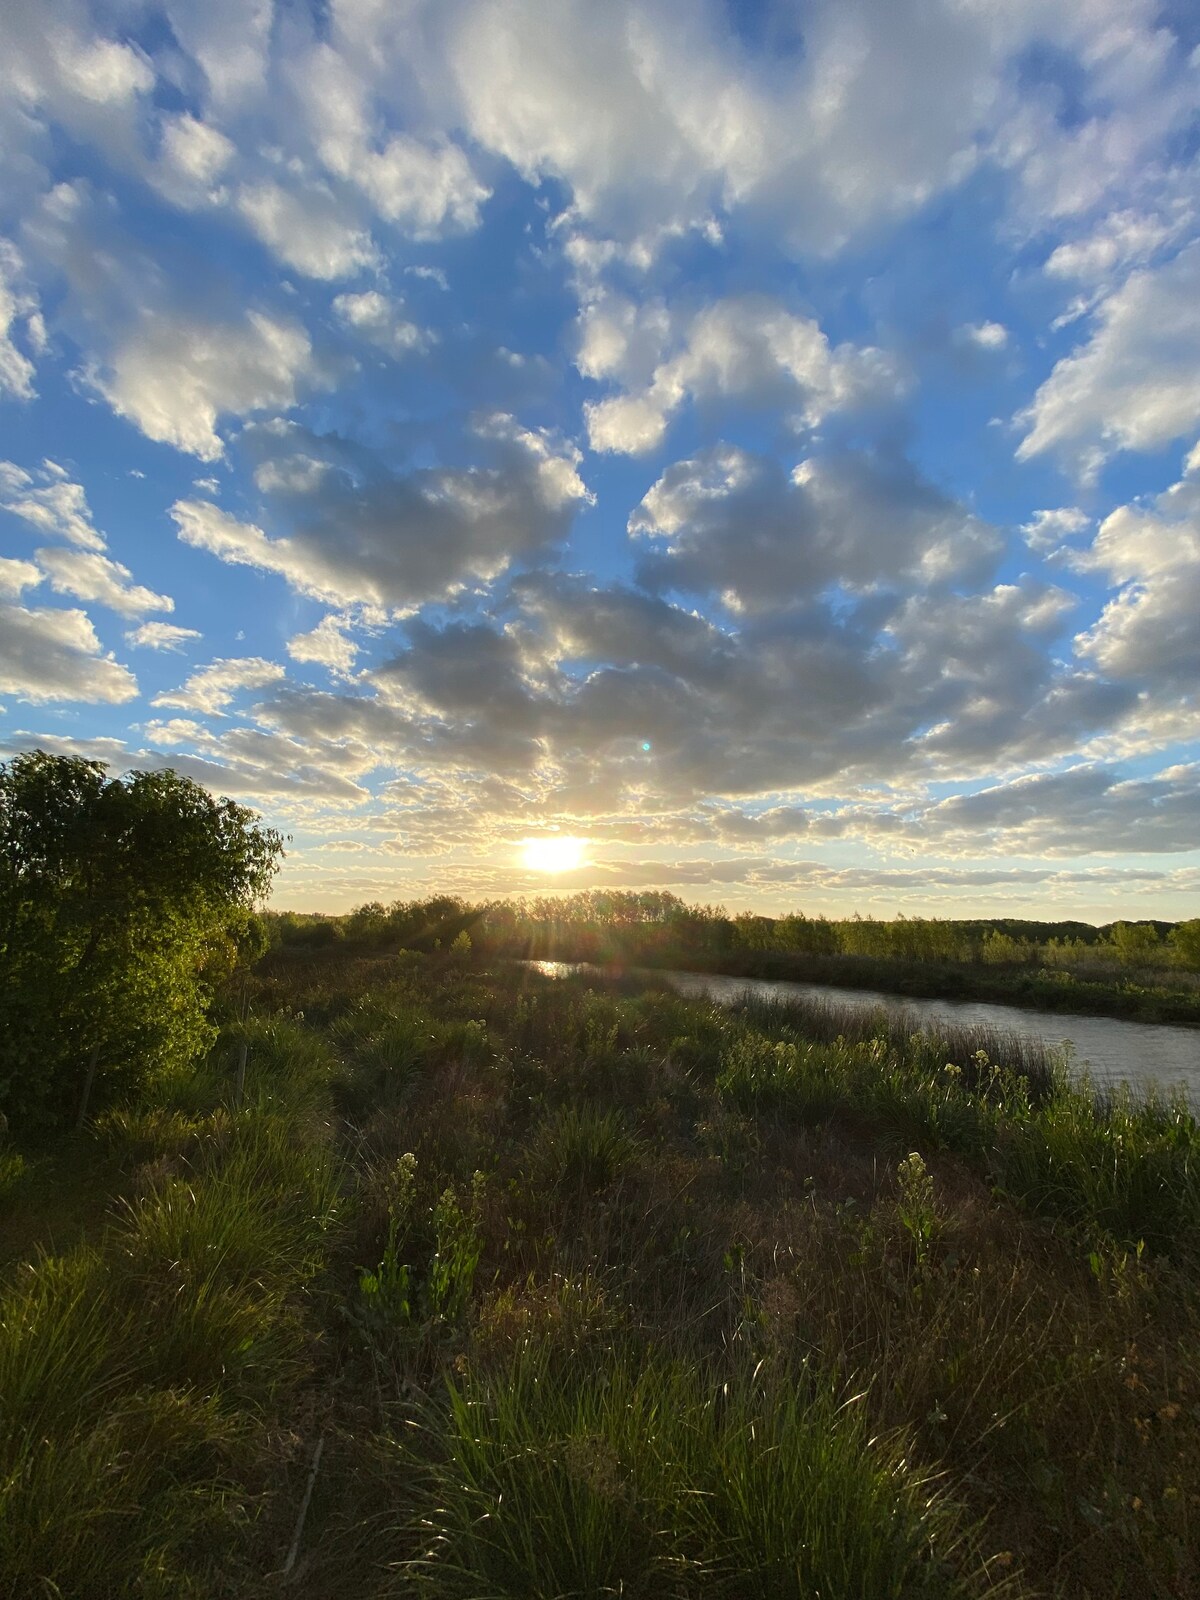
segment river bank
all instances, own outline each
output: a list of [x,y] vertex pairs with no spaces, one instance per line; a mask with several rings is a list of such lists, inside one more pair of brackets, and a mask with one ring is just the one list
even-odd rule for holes
[[[847,955],[820,956],[767,951],[740,951],[700,955],[679,949],[631,951],[627,963],[638,967],[685,971],[708,975],[819,985],[843,989],[876,991],[899,998],[1003,1005],[1028,1010],[1195,1028],[1200,1028],[1200,993],[1137,982],[1133,979],[1098,981],[1048,969],[994,968],[962,963],[905,962]],[[548,941],[548,948],[510,953],[525,959],[577,962],[595,959],[567,940]]]
[[[865,1036],[878,1028],[878,1012],[887,1012],[889,1037],[898,1039],[919,1030],[942,1040],[949,1060],[965,1059],[982,1046],[992,1061],[1038,1078],[1053,1071],[1053,1063],[1064,1056],[1076,1079],[1086,1074],[1093,1087],[1102,1092],[1126,1083],[1137,1095],[1183,1089],[1190,1103],[1200,1109],[1200,1030],[1116,1018],[1036,1011],[978,1001],[900,997],[883,992],[657,968],[624,970],[625,983],[660,979],[684,997],[709,999],[723,1005],[783,1009],[796,1013],[796,1025],[827,1038]],[[611,969],[575,964],[542,962],[535,965],[544,976],[559,977],[577,973],[593,981],[611,975]]]

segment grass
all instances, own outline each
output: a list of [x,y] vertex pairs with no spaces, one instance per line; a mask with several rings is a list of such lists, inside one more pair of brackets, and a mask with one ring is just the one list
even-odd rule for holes
[[[1200,1198],[1196,1122],[1182,1103],[1093,1093],[1044,1056],[977,1033],[929,1038],[891,1019],[799,1006],[716,1007],[633,981],[557,980],[449,959],[333,956],[265,965],[246,1022],[228,1023],[213,1054],[54,1148],[9,1149],[8,1240],[0,1307],[0,1593],[85,1596],[274,1596],[318,1438],[324,1447],[293,1591],[313,1596],[777,1596],[1176,1600],[1200,1591]],[[246,1094],[234,1104],[234,1068],[247,1043]]]
[[587,1594],[760,1597],[775,1600],[827,1594],[873,1600],[999,1593],[971,1552],[955,1509],[903,1453],[900,1440],[869,1438],[857,1397],[840,1395],[804,1372],[740,1371],[728,1376],[653,1355],[639,1362],[617,1352],[587,1369],[555,1362],[537,1345],[521,1348],[505,1371],[450,1381],[447,1405],[431,1409],[425,1426],[433,1437],[408,1440],[408,1465],[423,1481],[416,1508],[424,1549],[400,1568],[418,1592],[440,1597],[509,1596],[540,1600]]

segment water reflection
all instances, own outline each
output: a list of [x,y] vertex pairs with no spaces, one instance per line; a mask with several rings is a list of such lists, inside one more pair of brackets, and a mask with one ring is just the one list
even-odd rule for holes
[[[922,1029],[939,1021],[957,1026],[984,1026],[1069,1049],[1072,1064],[1087,1070],[1098,1085],[1125,1081],[1138,1088],[1184,1086],[1192,1103],[1200,1107],[1200,1031],[1181,1027],[1038,1011],[970,1001],[904,999],[878,992],[774,980],[765,980],[657,969],[643,974],[665,980],[680,993],[690,997],[706,997],[727,1005],[748,994],[759,997],[795,997],[864,1009],[902,1009]],[[528,964],[548,976],[563,976],[573,971],[604,971],[591,965],[541,961]]]

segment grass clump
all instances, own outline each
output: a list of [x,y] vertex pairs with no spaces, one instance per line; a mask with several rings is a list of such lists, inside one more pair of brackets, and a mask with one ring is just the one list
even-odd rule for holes
[[445,1410],[425,1418],[436,1463],[427,1471],[421,1502],[427,1547],[404,1568],[418,1591],[440,1597],[517,1596],[541,1599],[588,1594],[755,1597],[804,1600],[818,1593],[875,1600],[993,1593],[963,1539],[961,1519],[894,1442],[869,1438],[860,1409],[805,1373],[745,1372],[723,1381],[699,1364],[653,1356],[641,1362],[613,1352],[601,1365],[584,1369],[556,1362],[535,1346],[525,1346],[501,1381],[487,1375],[452,1381]]
[[536,1128],[529,1142],[526,1169],[528,1185],[534,1193],[550,1194],[567,1203],[601,1193],[619,1181],[636,1163],[643,1148],[619,1111],[603,1111],[585,1102],[567,1105],[547,1115]]

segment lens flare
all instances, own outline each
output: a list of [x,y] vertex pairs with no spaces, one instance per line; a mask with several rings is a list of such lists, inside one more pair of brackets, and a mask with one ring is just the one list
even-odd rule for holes
[[569,871],[583,864],[587,841],[579,838],[553,835],[527,839],[522,844],[522,861],[526,867],[540,872],[552,874]]

